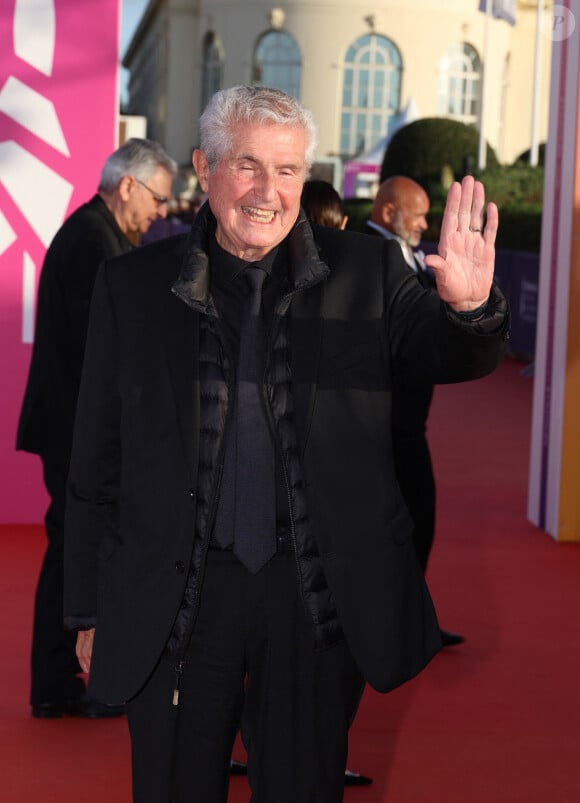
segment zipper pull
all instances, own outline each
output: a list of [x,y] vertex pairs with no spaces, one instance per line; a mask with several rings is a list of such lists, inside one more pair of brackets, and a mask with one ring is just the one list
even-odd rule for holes
[[179,703],[179,697],[180,689],[179,689],[181,678],[183,674],[183,667],[186,662],[182,660],[177,663],[175,667],[175,677],[176,675],[175,686],[173,691],[172,706],[177,707]]

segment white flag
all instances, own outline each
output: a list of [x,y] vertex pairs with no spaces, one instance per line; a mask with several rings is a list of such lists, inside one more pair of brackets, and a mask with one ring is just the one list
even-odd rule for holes
[[[516,24],[516,0],[491,0],[491,13],[494,18],[498,19],[502,19],[508,22],[512,26]],[[485,12],[486,10],[486,0],[480,0],[479,6],[479,10]]]

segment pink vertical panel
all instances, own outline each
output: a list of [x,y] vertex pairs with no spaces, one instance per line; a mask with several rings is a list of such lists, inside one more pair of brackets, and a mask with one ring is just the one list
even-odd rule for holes
[[23,523],[41,521],[46,503],[38,457],[15,451],[16,426],[30,359],[37,284],[44,253],[56,230],[73,210],[95,193],[102,164],[116,146],[118,118],[118,63],[120,0],[2,0],[0,7],[0,422],[0,523]]

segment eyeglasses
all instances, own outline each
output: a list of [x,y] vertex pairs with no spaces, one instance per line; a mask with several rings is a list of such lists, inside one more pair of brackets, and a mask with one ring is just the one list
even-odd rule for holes
[[160,195],[150,188],[147,184],[136,177],[134,177],[136,181],[146,189],[152,195],[157,207],[159,207],[168,203],[170,199],[168,197]]

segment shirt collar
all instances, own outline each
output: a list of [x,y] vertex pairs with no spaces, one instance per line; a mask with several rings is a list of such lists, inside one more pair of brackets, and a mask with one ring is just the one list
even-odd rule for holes
[[416,271],[417,267],[415,262],[413,250],[404,239],[383,227],[377,224],[372,221],[368,220],[367,225],[378,232],[384,237],[389,240],[396,240],[399,244],[401,248],[403,256],[406,262],[412,269]]
[[249,266],[262,268],[270,277],[272,272],[272,268],[278,249],[278,245],[270,251],[260,260],[253,262],[249,262],[238,257],[224,250],[219,244],[214,233],[209,238],[209,256],[212,267],[212,280],[223,286],[234,281]]

